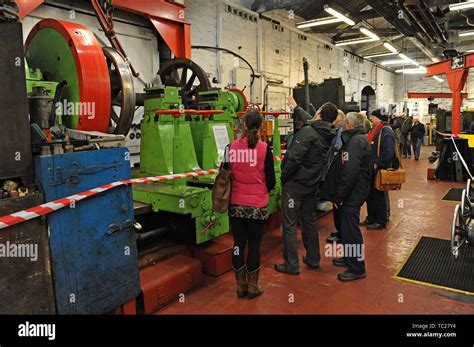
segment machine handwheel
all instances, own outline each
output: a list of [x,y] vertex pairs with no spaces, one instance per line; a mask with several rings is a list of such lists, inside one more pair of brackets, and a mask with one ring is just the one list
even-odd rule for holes
[[185,109],[189,109],[194,108],[190,105],[196,104],[199,92],[207,91],[211,89],[211,84],[204,70],[192,61],[186,58],[175,58],[163,64],[158,72],[162,82],[166,86],[181,87],[181,98]]
[[455,208],[453,216],[451,235],[451,251],[453,256],[455,260],[458,258],[459,252],[460,247],[465,243],[467,234],[467,228],[463,214],[459,203]]
[[[111,114],[109,126],[109,132],[116,134],[127,135],[133,121],[135,111],[136,99],[133,82],[133,76],[128,63],[121,53],[110,47],[103,47],[103,52],[106,58],[110,79],[112,103],[111,110]],[[120,107],[120,111],[118,115],[116,111],[115,113],[114,107]]]

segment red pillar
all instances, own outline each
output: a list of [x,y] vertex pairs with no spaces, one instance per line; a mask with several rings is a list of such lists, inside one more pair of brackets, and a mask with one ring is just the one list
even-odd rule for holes
[[447,80],[450,88],[452,92],[452,135],[458,135],[461,129],[460,125],[460,121],[462,100],[462,94],[461,92],[465,84],[467,77],[468,73],[468,69],[457,69],[446,73]]

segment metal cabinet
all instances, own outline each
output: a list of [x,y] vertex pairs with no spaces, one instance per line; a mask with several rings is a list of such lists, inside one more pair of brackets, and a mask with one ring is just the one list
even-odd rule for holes
[[[0,315],[11,314],[54,314],[55,307],[51,274],[48,234],[45,223],[38,218],[0,230]],[[24,197],[0,199],[0,217],[36,206],[43,203],[43,195],[37,192]]]
[[[59,314],[102,314],[137,296],[140,290],[136,237],[133,227],[133,209],[131,186],[118,186],[102,193],[78,202],[73,205],[53,213],[48,217],[49,223],[51,258],[57,310]],[[35,171],[44,193],[46,202],[75,194],[123,179],[128,179],[131,175],[128,150],[124,148],[111,149],[35,157]]]

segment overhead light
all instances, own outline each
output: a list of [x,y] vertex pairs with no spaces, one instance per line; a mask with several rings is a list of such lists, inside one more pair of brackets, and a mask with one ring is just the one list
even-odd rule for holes
[[325,25],[335,23],[341,22],[342,21],[338,18],[326,17],[328,18],[325,18],[301,22],[296,25],[298,29],[308,28],[309,27]]
[[340,46],[357,44],[369,42],[372,42],[380,40],[378,36],[367,29],[365,28],[360,28],[360,31],[368,37],[366,38],[354,39],[350,40],[340,41],[335,43],[336,46]]
[[369,38],[365,38],[367,39],[357,39],[353,40],[341,41],[334,44],[337,46],[342,46],[347,45],[358,44],[363,43],[376,41],[376,40]]
[[474,49],[471,49],[466,51],[469,53],[473,53],[474,51]]
[[399,69],[395,71],[396,73],[411,74],[426,74],[427,70],[426,67],[420,66],[420,67],[408,69]]
[[464,32],[460,32],[459,35],[461,37],[468,36],[472,36],[474,35],[474,31],[462,31]]
[[386,52],[379,52],[377,53],[369,54],[364,56],[364,58],[371,58],[387,56],[393,55],[398,53]]
[[398,50],[393,46],[389,43],[388,42],[384,42],[383,45],[386,48],[390,51],[395,54],[398,53]]
[[441,78],[437,76],[432,76],[433,78],[439,82],[443,82],[445,81]]
[[378,36],[367,29],[365,28],[360,28],[360,30],[361,32],[375,41],[380,40],[380,38]]
[[439,59],[434,57],[431,58],[431,59],[434,63],[439,62]]
[[384,65],[403,65],[412,64],[411,62],[401,59],[394,59],[396,60],[392,60],[382,61],[381,64]]
[[452,11],[456,11],[463,10],[467,9],[474,8],[474,0],[467,0],[469,1],[459,3],[451,4],[449,6],[449,10]]
[[355,25],[355,22],[349,18],[345,16],[339,12],[328,6],[327,5],[324,9],[326,12],[330,14],[339,19],[339,20],[344,22],[351,26]]
[[419,66],[420,64],[415,61],[404,54],[402,53],[400,53],[399,56],[400,57],[407,62],[408,62],[414,65]]

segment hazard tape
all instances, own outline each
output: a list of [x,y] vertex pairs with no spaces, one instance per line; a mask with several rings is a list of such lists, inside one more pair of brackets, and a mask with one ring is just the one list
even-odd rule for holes
[[90,190],[85,191],[63,198],[8,215],[0,217],[0,230],[38,217],[47,215],[82,200],[119,186],[136,183],[157,182],[167,181],[177,179],[186,178],[190,178],[218,173],[220,169],[211,169],[181,174],[177,174],[131,179],[122,180],[104,185]]

